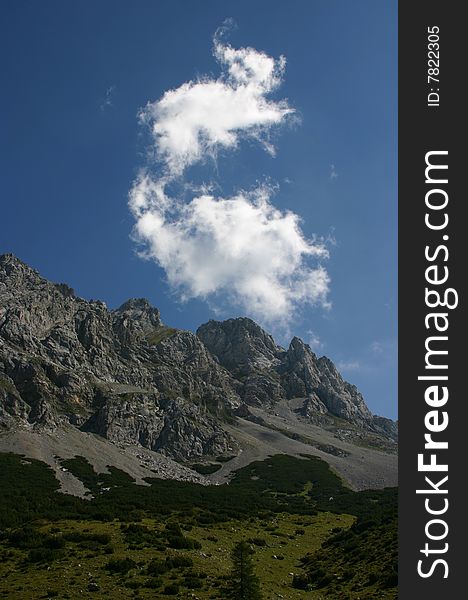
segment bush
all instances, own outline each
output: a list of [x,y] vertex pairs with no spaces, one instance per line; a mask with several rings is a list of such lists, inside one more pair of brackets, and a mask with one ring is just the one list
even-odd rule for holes
[[79,544],[84,546],[82,547],[90,547],[86,544],[93,542],[97,545],[105,545],[109,544],[111,540],[111,536],[106,533],[93,533],[74,531],[64,533],[62,537],[67,541]]
[[133,523],[126,526],[124,525],[121,526],[122,533],[127,543],[133,546],[141,545],[156,546],[162,546],[158,532],[150,529],[147,526]]
[[316,587],[319,589],[325,587],[331,583],[332,581],[332,577],[328,574],[321,577],[316,580]]
[[188,550],[195,549],[199,549],[203,546],[196,540],[187,537],[181,536],[168,536],[167,541],[168,547],[175,549],[184,549]]
[[47,548],[36,548],[29,551],[26,561],[32,563],[51,562],[61,557],[63,553],[58,550]]
[[303,590],[307,590],[308,585],[308,581],[306,576],[304,575],[297,575],[297,574],[293,576],[292,586],[297,589]]
[[200,474],[204,475],[208,475],[213,473],[217,471],[221,468],[221,465],[217,464],[194,464],[190,466],[192,467],[191,468]]
[[161,575],[167,572],[171,567],[168,562],[168,559],[164,562],[157,559],[152,559],[147,568],[146,571],[148,575],[153,576]]
[[128,588],[131,589],[136,590],[143,586],[142,585],[139,581],[131,580],[130,581],[126,581],[124,585]]
[[201,581],[197,578],[191,577],[185,577],[184,582],[184,586],[188,588],[189,589],[199,589],[203,587],[203,585]]
[[166,595],[177,595],[179,592],[179,585],[174,583],[175,584],[170,584],[165,587],[163,591],[163,594]]
[[23,549],[30,548],[34,548],[42,545],[46,536],[31,526],[25,526],[25,527],[11,531],[7,536],[9,543],[14,547]]
[[159,577],[152,577],[149,579],[147,579],[143,585],[143,587],[150,589],[157,589],[161,587],[163,583],[162,579]]
[[112,559],[108,561],[105,567],[107,570],[113,573],[118,573],[125,574],[129,571],[137,566],[135,562],[129,558],[124,558],[120,559]]
[[171,566],[169,568],[187,568],[193,566],[193,561],[190,557],[182,555],[175,556],[166,558],[166,564]]
[[43,546],[50,549],[55,550],[63,548],[65,545],[65,541],[62,536],[48,536],[44,538],[43,542]]
[[246,541],[249,543],[258,546],[262,547],[267,545],[267,543],[265,539],[264,538],[254,537],[255,538],[250,538]]

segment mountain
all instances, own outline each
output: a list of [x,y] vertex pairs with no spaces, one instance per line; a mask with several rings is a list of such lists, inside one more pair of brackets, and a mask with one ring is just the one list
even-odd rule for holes
[[159,311],[144,299],[131,299],[115,310],[109,310],[103,302],[82,300],[67,284],[49,282],[12,254],[3,254],[0,260],[0,449],[16,448],[33,454],[40,447],[64,483],[57,457],[77,449],[99,456],[108,452],[114,461],[130,461],[126,469],[142,469],[140,479],[148,469],[179,478],[201,478],[190,468],[194,460],[204,462],[218,460],[218,471],[210,480],[219,482],[235,468],[272,453],[315,454],[326,458],[355,488],[386,485],[395,481],[397,425],[391,420],[373,415],[356,387],[346,382],[328,357],[318,358],[304,342],[294,337],[286,350],[257,324],[247,317],[203,324],[195,334],[164,325]]

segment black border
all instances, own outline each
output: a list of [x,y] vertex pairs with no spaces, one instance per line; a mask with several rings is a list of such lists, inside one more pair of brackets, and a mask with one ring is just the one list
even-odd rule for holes
[[[467,253],[465,245],[465,207],[468,203],[468,195],[463,185],[466,171],[463,142],[468,102],[464,95],[467,67],[461,56],[468,30],[462,16],[463,4],[448,0],[438,2],[431,0],[423,2],[399,2],[399,349],[399,599],[404,600],[461,599],[468,596],[464,575],[468,573],[468,556],[465,539],[468,516],[468,500],[465,495],[468,468],[466,461],[468,439],[466,406],[468,402],[464,373],[468,369],[464,339],[467,330],[464,309],[466,280],[464,260]],[[459,306],[449,312],[450,326],[448,331],[449,425],[445,433],[450,447],[444,451],[449,465],[448,495],[449,509],[445,516],[449,526],[447,560],[449,567],[448,579],[443,579],[443,568],[438,568],[431,577],[424,579],[417,574],[417,561],[424,556],[419,552],[426,541],[424,530],[428,517],[424,507],[424,497],[415,492],[424,485],[424,475],[417,471],[417,455],[424,450],[424,417],[428,408],[424,400],[425,383],[416,379],[424,372],[425,340],[428,334],[423,321],[427,311],[424,299],[426,261],[424,255],[425,244],[438,244],[441,233],[429,232],[425,225],[425,153],[432,150],[448,150],[448,168],[449,218],[448,233],[450,285],[458,290]],[[427,107],[427,55],[427,29],[437,25],[440,29],[440,107]]]

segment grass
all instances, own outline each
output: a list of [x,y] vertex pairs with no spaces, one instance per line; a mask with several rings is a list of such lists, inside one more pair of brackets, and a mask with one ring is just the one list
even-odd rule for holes
[[314,590],[326,588],[326,592],[344,600],[358,595],[363,600],[382,597],[387,598],[396,598],[398,549],[396,516],[379,522],[360,520],[356,522],[348,529],[342,529],[325,541],[322,548],[307,554],[302,560],[304,572],[294,578],[293,585]]
[[[229,555],[234,544],[242,539],[248,540],[255,550],[254,561],[267,600],[278,597],[316,600],[328,598],[395,598],[394,572],[396,493],[394,489],[358,492],[346,488],[325,462],[315,457],[300,459],[282,455],[253,463],[237,471],[229,485],[210,486],[166,480],[148,479],[149,486],[137,486],[128,475],[112,467],[107,474],[97,474],[85,459],[77,457],[61,463],[83,481],[94,496],[86,500],[58,493],[58,484],[51,469],[43,463],[11,454],[0,455],[0,596],[17,599],[56,597],[74,598],[91,593],[94,598],[138,598],[189,597],[192,592],[201,600],[223,597],[222,592],[230,567]],[[330,579],[316,582],[322,576],[317,563]],[[347,570],[352,570],[354,576],[344,580]],[[365,596],[370,590],[378,595]]]
[[174,328],[162,325],[156,329],[149,335],[147,336],[147,340],[150,345],[156,345],[168,338],[174,335],[178,330]]
[[[189,535],[201,545],[200,549],[187,550],[159,549],[149,542],[137,548],[131,548],[119,522],[79,521],[57,521],[52,528],[60,531],[52,535],[78,540],[86,535],[111,539],[112,555],[106,553],[107,543],[92,550],[81,547],[78,542],[66,541],[62,554],[54,560],[36,564],[28,562],[28,549],[11,548],[5,541],[1,543],[2,561],[0,568],[0,596],[21,600],[45,597],[48,591],[57,591],[60,598],[74,598],[80,596],[80,590],[86,592],[90,581],[98,585],[99,590],[92,593],[92,598],[133,598],[137,589],[139,598],[155,598],[155,588],[161,595],[166,586],[176,583],[184,593],[183,597],[193,589],[200,600],[217,597],[231,568],[230,553],[234,544],[242,539],[260,537],[266,541],[265,547],[255,545],[254,564],[261,581],[266,598],[275,598],[287,589],[288,599],[320,598],[320,596],[292,588],[292,572],[297,574],[299,560],[306,552],[319,546],[333,528],[349,527],[354,519],[350,516],[325,513],[312,517],[297,517],[281,513],[269,520],[253,519],[246,522],[230,521],[210,527],[209,531],[203,527],[193,527]],[[145,518],[140,524],[154,533],[154,537],[160,539],[164,534],[166,521]],[[50,536],[51,524],[44,524],[38,529],[44,536]],[[298,525],[305,530],[304,534],[295,534]],[[147,583],[158,587],[146,587]]]

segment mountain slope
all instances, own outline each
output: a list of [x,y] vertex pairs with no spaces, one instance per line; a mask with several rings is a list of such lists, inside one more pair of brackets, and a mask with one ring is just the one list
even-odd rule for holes
[[[59,431],[73,431],[97,435],[120,447],[140,447],[188,464],[198,457],[238,457],[226,463],[221,470],[224,477],[240,462],[274,453],[313,453],[345,461],[334,466],[344,474],[352,457],[367,451],[378,467],[383,449],[387,458],[394,452],[397,429],[393,421],[372,415],[357,389],[343,380],[333,363],[325,357],[319,358],[299,338],[294,338],[287,350],[280,347],[258,324],[247,318],[230,319],[223,322],[211,321],[199,328],[196,335],[164,325],[158,310],[143,299],[130,299],[116,310],[108,310],[104,302],[80,299],[68,285],[51,283],[10,253],[0,256],[0,428],[10,436],[15,431],[55,434]],[[292,427],[306,431],[295,439],[288,429]],[[366,482],[361,476],[359,487],[375,483],[375,478]],[[383,476],[383,485],[394,479],[394,475]],[[394,467],[387,467],[386,473],[396,472]]]

